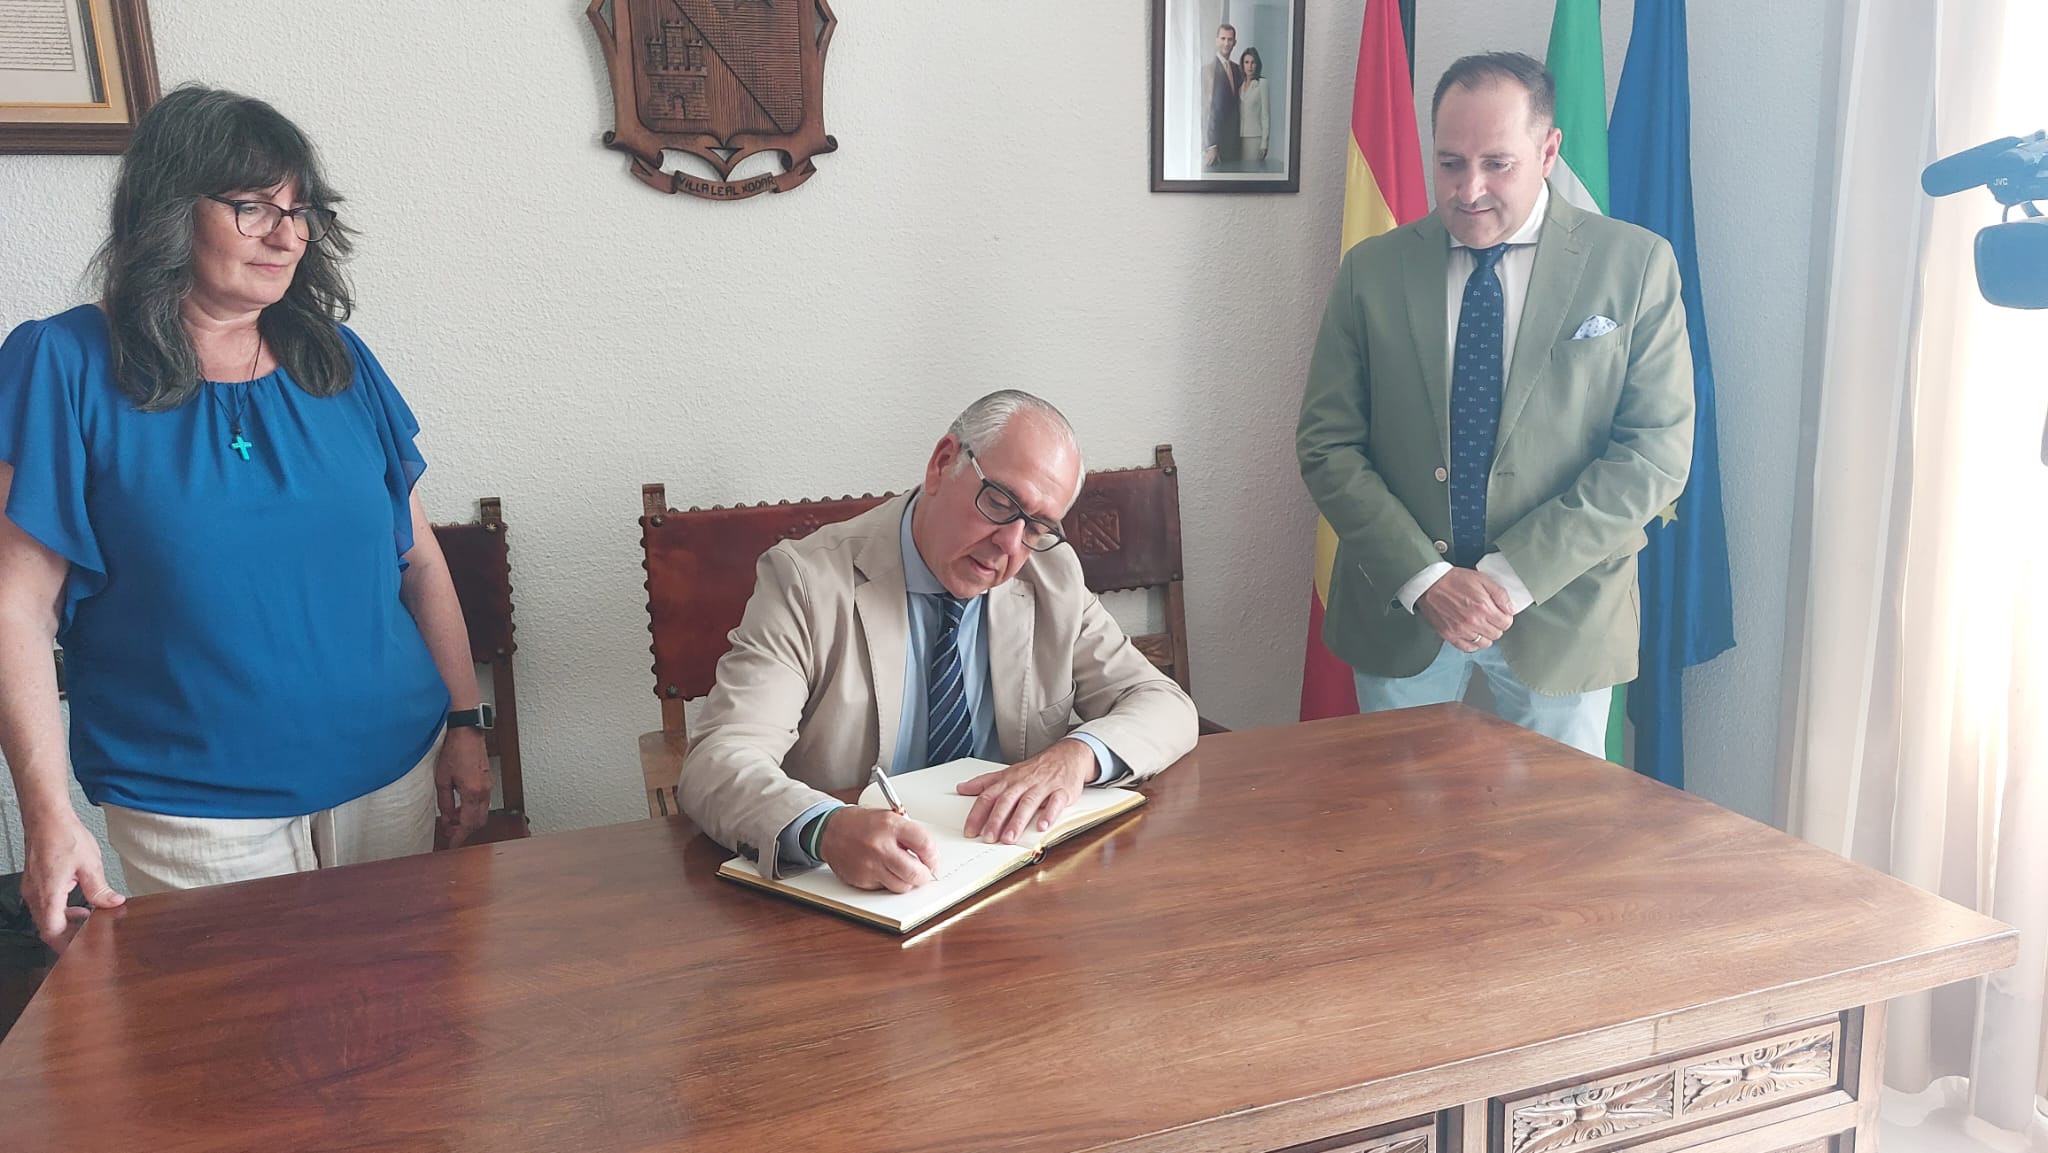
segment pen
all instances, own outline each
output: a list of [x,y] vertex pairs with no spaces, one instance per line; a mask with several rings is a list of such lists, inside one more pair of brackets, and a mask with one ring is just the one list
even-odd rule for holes
[[887,776],[879,765],[871,767],[871,781],[878,786],[884,798],[892,810],[900,816],[906,815],[904,807],[890,784]]

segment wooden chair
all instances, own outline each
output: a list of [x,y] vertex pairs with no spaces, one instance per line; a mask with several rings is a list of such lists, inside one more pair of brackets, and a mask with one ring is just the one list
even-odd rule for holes
[[[1099,594],[1115,591],[1160,590],[1164,599],[1163,631],[1131,637],[1136,647],[1191,695],[1183,581],[1183,560],[1177,465],[1170,445],[1158,445],[1151,467],[1090,472],[1077,501],[1061,525],[1081,564],[1088,588]],[[1205,720],[1202,732],[1228,731]]]
[[[891,493],[680,511],[667,507],[664,485],[643,485],[642,537],[656,693],[662,703],[662,729],[640,737],[640,754],[650,817],[679,814],[678,783],[682,758],[689,745],[683,703],[707,695],[715,682],[715,668],[753,590],[757,557],[782,539],[801,539],[822,526],[851,518],[888,499]],[[1165,594],[1165,631],[1131,638],[1142,652],[1186,690],[1189,685],[1177,471],[1170,445],[1160,445],[1151,468],[1091,472],[1062,526],[1080,560],[1088,587],[1097,593],[1159,587]],[[1225,731],[1204,720],[1202,732]]]
[[[465,844],[487,843],[527,837],[531,831],[525,811],[513,656],[516,649],[506,526],[498,497],[481,498],[477,522],[432,526],[444,554],[469,635],[474,663],[489,667],[496,726],[486,734],[486,747],[496,769],[501,805],[490,812],[483,827],[469,837]],[[436,848],[446,848],[446,829],[437,829]]]
[[640,737],[640,753],[650,817],[680,814],[677,789],[682,758],[688,747],[684,702],[707,695],[715,682],[715,664],[729,648],[728,633],[738,625],[754,586],[756,560],[782,539],[801,539],[824,525],[846,520],[883,502],[890,494],[679,511],[667,508],[663,484],[643,485],[642,538],[656,695],[661,699],[662,729]]

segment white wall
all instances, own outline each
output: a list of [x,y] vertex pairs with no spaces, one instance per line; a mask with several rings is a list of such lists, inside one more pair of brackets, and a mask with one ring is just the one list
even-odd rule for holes
[[[713,205],[647,190],[597,140],[611,118],[610,96],[581,0],[474,7],[354,0],[288,19],[256,0],[193,0],[152,10],[166,84],[198,79],[269,98],[315,137],[359,229],[357,327],[408,395],[424,424],[425,500],[436,519],[467,518],[477,495],[502,495],[512,532],[529,808],[542,831],[633,818],[642,812],[633,738],[655,725],[636,524],[639,484],[660,479],[683,506],[908,485],[947,418],[973,395],[1012,384],[1045,393],[1075,418],[1092,465],[1136,465],[1167,440],[1181,459],[1194,682],[1204,713],[1236,726],[1288,721],[1296,708],[1312,517],[1292,460],[1292,425],[1308,347],[1334,265],[1343,145],[1362,0],[1308,4],[1303,191],[1297,195],[1154,195],[1147,191],[1149,5],[1138,0],[1046,0],[1029,6],[911,0],[841,0],[827,75],[827,124],[842,146],[794,193]],[[1703,271],[1715,336],[1741,648],[1692,677],[1690,755],[1699,790],[1749,813],[1767,813],[1797,399],[1819,53],[1817,22],[1761,0],[1693,4],[1695,143]],[[112,158],[0,157],[0,328],[89,298],[80,274],[101,234]],[[1417,71],[1428,84],[1452,56],[1490,46],[1543,52],[1551,6],[1541,0],[1438,0],[1423,7]],[[1609,0],[1610,87],[1618,72],[1629,12]]]

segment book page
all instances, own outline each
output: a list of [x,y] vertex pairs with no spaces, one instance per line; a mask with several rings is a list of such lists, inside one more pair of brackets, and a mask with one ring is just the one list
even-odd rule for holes
[[[940,833],[959,838],[976,797],[957,794],[957,785],[974,777],[1008,767],[996,762],[967,758],[889,777],[890,783],[903,803],[907,815]],[[1123,788],[1085,788],[1079,798],[1064,811],[1053,827],[1042,834],[1030,829],[1018,844],[1034,849],[1094,823],[1110,811],[1129,806],[1138,794]],[[865,807],[887,807],[879,787],[870,782],[858,800]]]
[[[939,867],[934,880],[908,893],[857,889],[843,881],[826,866],[765,883],[808,895],[834,907],[878,920],[900,930],[913,927],[979,891],[995,878],[1031,859],[1034,851],[1024,846],[982,843],[934,829]],[[759,866],[741,857],[727,861],[722,871],[760,877]]]
[[[908,893],[858,889],[845,883],[827,866],[767,881],[756,864],[738,856],[726,861],[719,872],[744,883],[783,890],[856,917],[905,932],[979,892],[995,880],[1034,859],[1040,847],[1143,802],[1143,795],[1127,789],[1087,789],[1052,828],[1041,834],[1033,831],[1017,845],[987,843],[961,835],[975,798],[956,793],[958,783],[1006,766],[986,761],[965,759],[889,778],[909,817],[923,824],[933,835],[938,865],[933,881]],[[864,808],[887,807],[880,788],[871,783],[858,800]]]

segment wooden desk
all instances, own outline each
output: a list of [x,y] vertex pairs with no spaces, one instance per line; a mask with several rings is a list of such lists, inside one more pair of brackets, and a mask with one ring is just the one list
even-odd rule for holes
[[0,1049],[0,1144],[11,1150],[484,1150],[1151,1151],[1376,1150],[1380,1153],[1673,1153],[1873,1153],[1884,998],[2011,964],[2013,930],[1713,806],[1462,709],[1450,707],[1216,736],[1153,784],[1147,808],[1054,854],[957,918],[903,940],[715,880],[720,853],[682,821],[650,821],[133,902],[94,917]]

